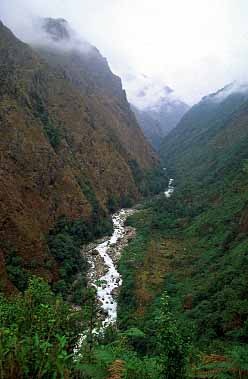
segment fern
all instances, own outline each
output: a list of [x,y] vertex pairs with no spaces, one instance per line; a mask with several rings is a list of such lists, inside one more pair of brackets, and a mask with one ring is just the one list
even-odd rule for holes
[[123,378],[123,377],[125,370],[124,366],[125,362],[122,360],[118,359],[113,362],[109,368],[108,371],[110,375],[108,378],[109,379],[119,379]]

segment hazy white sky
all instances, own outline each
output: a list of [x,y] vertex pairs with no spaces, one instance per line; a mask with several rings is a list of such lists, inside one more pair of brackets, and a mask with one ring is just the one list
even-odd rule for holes
[[0,0],[0,18],[20,36],[28,24],[28,19],[32,16],[41,16],[62,17],[68,20],[75,29],[99,49],[108,60],[113,71],[121,76],[127,89],[130,83],[137,79],[137,86],[142,75],[146,75],[157,83],[168,85],[174,89],[177,95],[191,104],[199,100],[203,96],[220,88],[234,80],[248,80],[248,0]]

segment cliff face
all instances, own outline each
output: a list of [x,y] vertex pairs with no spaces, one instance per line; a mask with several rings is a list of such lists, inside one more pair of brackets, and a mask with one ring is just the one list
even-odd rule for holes
[[[0,22],[0,131],[1,135],[0,156],[0,228],[1,252],[0,259],[2,286],[10,290],[11,284],[7,279],[4,261],[12,251],[22,258],[25,268],[53,280],[57,274],[57,266],[46,268],[46,260],[54,261],[48,254],[45,236],[62,214],[72,220],[82,218],[87,222],[91,222],[93,210],[96,204],[102,215],[106,212],[106,205],[111,197],[115,196],[119,199],[125,195],[136,200],[140,195],[134,176],[132,162],[143,172],[150,169],[156,164],[157,160],[138,127],[123,93],[120,80],[112,75],[109,69],[107,74],[114,84],[106,78],[109,88],[104,89],[103,78],[98,79],[102,84],[101,90],[93,75],[89,80],[87,72],[76,62],[76,74],[64,64],[54,67],[45,62],[38,53],[18,39]],[[106,70],[107,64],[94,49],[99,61],[92,59],[91,70],[97,78],[102,59]],[[74,60],[74,56],[67,51],[65,58]],[[32,269],[34,259],[38,268]]]

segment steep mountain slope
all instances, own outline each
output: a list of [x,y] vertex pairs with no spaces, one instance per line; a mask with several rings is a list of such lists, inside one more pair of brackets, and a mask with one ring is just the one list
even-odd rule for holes
[[[163,139],[172,129],[174,129],[185,113],[189,110],[189,106],[185,103],[175,97],[174,93],[175,92],[168,87],[165,87],[162,95],[157,98],[151,100],[152,104],[147,103],[149,100],[143,98],[150,97],[149,88],[145,89],[140,96],[142,97],[140,107],[132,106],[137,119],[146,136],[156,150],[158,150]],[[143,99],[144,105],[142,102]],[[146,91],[148,92],[146,95]]]
[[[145,171],[153,168],[157,160],[134,119],[122,90],[120,80],[112,75],[106,63],[95,49],[96,64],[93,56],[89,63],[94,74],[90,79],[91,86],[95,87],[94,94],[85,94],[81,89],[81,84],[75,85],[76,79],[72,72],[72,81],[68,77],[71,71],[49,66],[38,54],[27,45],[20,41],[0,22],[0,93],[1,163],[0,194],[1,278],[3,287],[11,288],[11,283],[8,281],[4,263],[10,254],[22,258],[22,268],[41,274],[51,280],[58,280],[58,265],[47,249],[46,236],[49,230],[53,228],[60,216],[64,216],[69,220],[81,219],[93,229],[106,216],[107,206],[111,198],[115,197],[119,205],[128,198],[137,199],[139,195],[138,171],[140,182]],[[101,92],[96,78],[100,69],[107,70],[106,83],[101,79]],[[88,75],[86,71],[78,72],[78,61],[75,69],[83,82]]]
[[141,110],[132,105],[133,112],[134,112],[138,122],[148,140],[156,150],[158,150],[160,146],[161,141],[162,141],[164,136],[161,124],[153,116],[149,111]]
[[[121,79],[112,73],[105,58],[103,58],[97,49],[86,42],[79,40],[75,37],[68,24],[65,20],[57,19],[44,19],[42,23],[42,29],[45,33],[46,38],[42,44],[32,45],[49,64],[56,68],[60,67],[65,73],[66,77],[80,92],[84,97],[91,120],[95,128],[106,134],[107,137],[114,146],[119,148],[119,153],[125,157],[126,161],[136,161],[138,166],[143,169],[148,169],[156,160],[155,155],[145,140],[127,101],[125,92],[122,88]],[[56,44],[50,44],[56,34]],[[51,36],[50,29],[53,25],[53,33]],[[60,30],[64,30],[62,34]]]
[[[223,174],[222,170],[229,169],[237,162],[238,165],[242,154],[246,154],[245,143],[246,145],[248,127],[247,126],[248,88],[246,85],[240,86],[234,83],[222,89],[216,93],[203,98],[200,103],[196,105],[186,114],[178,125],[164,140],[161,147],[160,152],[166,164],[171,170],[175,170],[176,175],[185,182],[189,177],[191,182],[193,180],[207,180],[208,176],[217,179],[218,175]],[[187,177],[184,175],[187,171]]]
[[137,238],[128,248],[126,254],[122,256],[121,269],[123,281],[119,304],[119,320],[125,330],[126,325],[149,328],[153,321],[153,310],[161,293],[166,290],[170,296],[171,310],[178,320],[178,327],[184,335],[191,336],[194,347],[204,352],[226,354],[227,349],[229,357],[236,355],[238,364],[242,365],[242,358],[247,357],[248,341],[247,336],[248,316],[247,297],[248,285],[247,276],[248,262],[247,258],[248,204],[248,90],[247,85],[238,86],[235,82],[212,95],[204,98],[186,114],[177,127],[165,138],[161,150],[165,166],[175,180],[175,191],[170,199],[162,195],[148,203],[142,213],[136,215],[131,224],[138,228]]

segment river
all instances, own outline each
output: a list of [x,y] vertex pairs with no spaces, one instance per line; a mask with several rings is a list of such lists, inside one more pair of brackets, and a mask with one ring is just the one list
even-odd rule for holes
[[133,228],[125,226],[125,220],[137,211],[134,209],[123,209],[112,215],[113,228],[114,228],[112,236],[96,245],[89,251],[88,258],[90,265],[90,269],[88,274],[90,283],[97,289],[97,297],[101,310],[102,315],[101,319],[103,328],[115,323],[117,318],[117,301],[116,299],[118,290],[122,283],[121,275],[117,270],[117,264],[122,250],[127,245],[129,240],[134,237],[135,231]]
[[[135,229],[125,226],[126,219],[137,211],[136,209],[123,209],[112,215],[113,226],[114,230],[112,236],[96,245],[89,250],[88,251],[88,260],[90,265],[90,269],[88,275],[89,282],[97,289],[97,297],[101,310],[102,315],[101,319],[103,328],[115,323],[117,318],[117,296],[119,287],[122,285],[122,279],[120,274],[117,269],[117,264],[123,249],[128,243],[130,239],[135,236]],[[170,178],[167,190],[163,193],[167,199],[174,193],[174,180]]]

